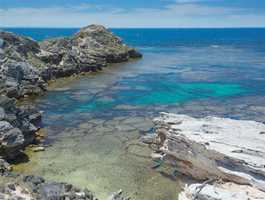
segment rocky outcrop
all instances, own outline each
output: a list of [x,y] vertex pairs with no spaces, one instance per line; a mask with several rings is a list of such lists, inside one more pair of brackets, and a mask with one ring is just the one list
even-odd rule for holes
[[226,183],[222,183],[204,184],[192,184],[188,186],[186,186],[183,192],[179,194],[179,199],[182,200],[195,200],[193,199],[200,200],[255,200],[259,199],[261,200],[265,199],[264,192],[261,191],[256,188],[246,185],[240,185],[230,182]]
[[4,199],[12,199],[10,198],[17,199],[21,198],[24,199],[43,199],[47,200],[64,199],[68,199],[97,200],[91,192],[87,190],[83,190],[76,188],[70,184],[62,183],[50,182],[46,182],[42,177],[32,176],[22,176],[17,178],[16,182],[6,184],[2,189],[2,194],[0,193]]
[[16,157],[25,146],[33,142],[34,142],[36,136],[35,134],[39,127],[41,119],[41,114],[37,110],[30,106],[26,106],[19,108],[15,105],[15,99],[11,99],[3,95],[0,95],[0,157],[7,159],[12,159]]
[[46,89],[46,83],[42,80],[38,66],[35,65],[35,63],[42,63],[42,67],[45,64],[41,62],[41,60],[35,55],[40,52],[40,48],[37,42],[32,40],[32,39],[16,35],[17,34],[6,32],[0,32],[1,45],[0,46],[0,93],[5,94],[10,97],[18,98],[28,94],[39,94]]
[[[25,176],[20,175],[16,177],[15,181],[7,183],[1,186],[0,187],[0,199],[14,199],[37,200],[59,200],[63,199],[76,200],[98,200],[93,193],[87,189],[81,189],[77,188],[70,184],[65,183],[53,182],[48,182],[41,177],[29,175]],[[121,191],[110,196],[109,200],[128,200],[129,198],[124,198]]]
[[[199,181],[207,181],[198,185],[191,185],[185,190],[186,194],[182,194],[181,199],[193,199],[197,195],[202,197],[196,199],[226,199],[221,197],[226,193],[233,194],[233,191],[223,184],[212,184],[217,181],[230,182],[234,183],[234,188],[240,190],[241,185],[248,185],[248,191],[258,190],[262,197],[265,198],[265,138],[264,136],[265,128],[264,124],[252,121],[235,120],[215,117],[208,117],[200,119],[194,118],[184,115],[180,115],[161,113],[160,117],[154,120],[156,125],[156,132],[155,137],[150,142],[150,137],[143,140],[152,144],[150,145],[155,149],[154,158],[158,158],[173,165],[178,172]],[[215,191],[226,191],[218,197],[209,195],[216,192],[206,193],[210,190]],[[253,199],[252,197],[247,195],[246,198]],[[198,195],[198,188],[201,195]],[[233,198],[237,200],[242,198]]]
[[[39,43],[29,38],[17,35],[9,32],[0,32],[0,176],[18,177],[11,172],[11,166],[5,161],[14,160],[24,148],[26,146],[36,141],[36,132],[39,127],[41,116],[37,110],[30,106],[25,106],[18,108],[16,105],[16,99],[30,95],[39,95],[46,91],[48,81],[56,78],[69,76],[83,72],[94,72],[99,70],[111,63],[119,63],[143,56],[134,49],[129,47],[122,43],[122,40],[110,32],[102,26],[96,25],[92,25],[82,29],[72,37],[51,39]],[[92,193],[87,190],[81,190],[69,184],[61,183],[47,183],[43,178],[32,176],[25,176],[17,182],[12,179],[10,184],[0,187],[0,199],[43,199],[47,200],[64,199],[75,199],[89,200],[96,199]],[[121,191],[110,196],[109,200],[127,200],[123,196]],[[43,147],[35,149],[37,151],[43,150]],[[22,178],[22,175],[17,176]]]
[[[82,29],[72,37],[68,38],[63,38],[47,40],[40,43],[41,49],[42,50],[38,55],[42,60],[50,65],[52,69],[53,74],[52,75],[56,77],[65,76],[75,73],[91,71],[96,71],[101,68],[106,66],[110,63],[118,63],[127,61],[131,58],[137,58],[142,56],[134,49],[127,46],[123,44],[121,39],[114,35],[102,26],[95,25],[91,25]],[[49,75],[47,71],[46,78],[49,78]]]
[[47,84],[46,82],[51,79],[68,76],[82,72],[98,71],[110,63],[114,63],[125,62],[132,58],[138,58],[143,56],[134,49],[129,47],[122,43],[122,40],[110,32],[102,26],[96,25],[92,25],[81,29],[78,33],[71,37],[65,38],[59,38],[46,40],[39,43],[29,38],[17,35],[13,33],[5,32],[0,32],[0,93],[5,94],[9,97],[13,97],[18,98],[27,95],[40,94],[46,90]]

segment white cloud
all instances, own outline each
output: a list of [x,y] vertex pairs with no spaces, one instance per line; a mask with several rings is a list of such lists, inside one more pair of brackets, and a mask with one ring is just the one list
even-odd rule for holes
[[[244,14],[248,12],[237,8],[214,7],[198,4],[187,3],[183,4],[175,3],[172,4],[160,9],[141,9],[141,8],[128,11],[117,7],[99,7],[89,4],[72,7],[68,6],[63,7],[41,8],[22,8],[0,9],[0,27],[14,26],[15,27],[21,26],[28,27],[79,27],[94,23],[102,24],[111,27],[239,27],[246,26],[250,27],[261,26],[265,26],[265,15],[251,14]],[[183,2],[192,1],[190,0],[179,0]]]

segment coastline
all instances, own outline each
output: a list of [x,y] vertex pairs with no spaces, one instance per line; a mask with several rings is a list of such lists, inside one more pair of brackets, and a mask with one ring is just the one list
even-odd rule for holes
[[265,125],[259,122],[243,120],[235,120],[227,118],[210,117],[200,118],[195,118],[185,115],[180,115],[169,113],[161,113],[159,117],[155,118],[154,121],[156,126],[155,135],[146,136],[141,139],[146,143],[152,145],[153,151],[152,156],[154,160],[158,160],[161,164],[170,163],[175,170],[176,174],[182,174],[194,181],[187,182],[183,192],[179,196],[179,200],[206,199],[220,199],[224,200],[237,199],[263,199],[265,196],[265,190],[264,145],[264,139]]
[[[237,188],[242,188],[239,190],[246,190],[246,192],[249,188],[249,186],[238,186],[238,184],[234,185],[233,184],[233,183],[224,184],[222,183],[218,183],[224,181],[221,179],[219,180],[219,176],[214,175],[215,179],[218,179],[218,180],[214,182],[214,184],[207,182],[202,182],[202,180],[194,182],[198,184],[192,184],[188,187],[182,187],[186,190],[180,195],[183,195],[182,198],[189,196],[193,197],[192,196],[196,195],[195,193],[201,188],[202,195],[209,195],[205,193],[205,189],[207,191],[212,190],[212,186],[214,186],[214,190],[217,190],[221,195],[223,191],[223,189],[226,189],[230,187]],[[62,87],[59,85],[63,82],[66,82],[70,80],[74,81],[79,79],[83,75],[73,75],[72,77],[64,79],[65,78],[57,79],[55,80],[57,81],[52,81],[50,85],[46,85],[49,92],[49,88],[56,91],[67,91],[68,87]],[[82,124],[84,130],[85,129],[90,129],[90,127],[85,124],[86,123]],[[154,157],[153,158],[157,159],[160,158],[157,154],[150,154]],[[82,135],[82,133],[83,132],[78,129],[74,130],[72,130],[78,133],[81,133],[80,135]],[[194,142],[195,144],[198,143],[200,144],[200,140],[199,143],[197,140],[192,138],[192,143]],[[203,173],[205,169],[198,169],[197,172],[199,173]],[[209,164],[213,163],[211,161],[212,157],[205,163]],[[207,132],[211,132],[211,125],[209,131],[206,126],[204,128]],[[127,129],[125,133],[130,132],[130,126],[129,129],[126,123],[126,125]],[[109,131],[114,133],[117,130],[113,129],[109,129]],[[103,127],[99,127],[99,131],[102,128],[105,130],[106,127],[103,126]],[[202,152],[195,149],[195,153],[197,152],[201,153]],[[170,130],[169,132],[174,131],[172,132],[177,131],[174,129]],[[179,143],[181,144],[185,144],[185,140],[183,143],[183,141]],[[217,123],[213,125],[213,127],[217,126],[218,123]],[[193,121],[191,120],[197,121],[193,119],[189,119],[188,121]],[[88,72],[88,74],[95,73],[93,72]],[[31,96],[25,95],[29,98],[31,98]],[[146,130],[142,132],[148,132],[147,128]],[[219,155],[217,152],[213,157],[217,155]],[[118,124],[123,120],[119,120]],[[93,131],[97,133],[96,129]],[[208,170],[209,173],[207,166],[206,167],[206,171]],[[182,171],[182,169],[180,166],[180,171]],[[185,177],[191,175],[189,174],[190,175],[185,175]],[[144,119],[140,118],[140,121]],[[184,161],[186,161],[186,158],[184,158]],[[170,177],[170,174],[168,174],[168,177]],[[220,187],[222,190],[219,191]],[[81,142],[83,140],[80,140],[80,144]],[[124,120],[127,120],[126,117]],[[112,126],[114,125],[111,122]],[[207,147],[207,144],[204,145]],[[213,194],[211,193],[210,193],[211,196]],[[148,128],[152,128],[154,127],[150,127]],[[105,132],[108,134],[110,133]],[[208,178],[203,177],[206,179]],[[204,156],[204,154],[201,155]],[[189,181],[186,182],[189,183]],[[200,198],[204,198],[204,196],[203,197]],[[195,111],[196,113],[196,108]],[[168,124],[171,125],[173,124]],[[146,138],[149,139],[151,138]],[[189,162],[188,165],[190,164]],[[230,192],[232,191],[227,191]]]
[[[26,176],[12,172],[12,167],[5,160],[14,161],[24,148],[32,143],[37,145],[33,151],[42,150],[43,148],[38,139],[37,132],[41,127],[41,113],[36,110],[30,105],[20,108],[16,106],[16,99],[38,96],[46,92],[50,80],[62,77],[76,76],[77,74],[95,72],[107,66],[111,63],[120,63],[129,61],[131,59],[140,58],[143,56],[135,50],[123,44],[120,38],[107,31],[103,26],[96,25],[92,25],[82,29],[72,38],[61,38],[44,41],[38,43],[29,38],[17,35],[7,32],[0,32],[1,46],[0,45],[1,71],[1,90],[0,94],[1,106],[1,134],[4,134],[1,140],[1,158],[0,162],[1,176],[12,177],[10,178],[16,182],[1,186],[3,193],[0,194],[2,198],[10,198],[18,196],[29,199],[42,198],[60,198],[63,196],[70,198],[95,199],[91,192],[75,188],[71,185],[63,183],[46,183],[43,178],[34,176]],[[121,191],[110,196],[110,199],[125,200]],[[25,128],[25,121],[27,124]]]

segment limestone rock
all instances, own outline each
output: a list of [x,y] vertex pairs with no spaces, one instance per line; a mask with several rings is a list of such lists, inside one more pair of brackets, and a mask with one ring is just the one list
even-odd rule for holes
[[199,119],[190,117],[185,115],[178,115],[165,113],[161,113],[160,117],[155,119],[156,129],[156,134],[153,143],[157,146],[157,150],[161,152],[161,155],[165,161],[170,161],[179,172],[201,181],[209,179],[220,179],[224,181],[234,182],[239,185],[245,184],[265,192],[265,137],[259,133],[265,131],[265,125],[261,123],[250,121],[236,120],[213,117],[208,117]]
[[38,129],[41,117],[39,112],[35,109],[31,107],[25,107],[18,108],[15,104],[14,100],[0,94],[0,109],[4,114],[0,121],[0,156],[4,158],[12,159],[16,157],[25,146],[31,143],[35,140],[36,136],[36,132]]
[[37,95],[43,93],[46,89],[48,80],[56,78],[69,76],[83,72],[97,71],[111,63],[117,63],[127,61],[131,58],[138,58],[143,56],[134,49],[123,44],[121,39],[113,34],[104,27],[99,25],[92,25],[81,29],[80,31],[71,37],[50,39],[38,43],[30,38],[16,35],[16,34],[2,31],[0,34],[0,92],[6,94],[10,97],[20,98],[26,95]]
[[264,192],[250,186],[244,185],[240,185],[229,182],[230,183],[219,184],[221,183],[216,183],[212,185],[208,184],[205,185],[201,184],[191,184],[190,186],[186,186],[185,190],[179,195],[179,199],[182,200],[195,200],[193,199],[200,200],[256,200],[258,199],[263,200],[265,199]]
[[1,188],[0,189],[0,198],[5,197],[2,199],[27,199],[32,200],[36,199],[51,200],[63,199],[84,200],[98,200],[94,196],[88,189],[82,190],[71,185],[70,184],[54,182],[46,182],[46,180],[40,177],[36,176],[29,175],[27,176],[22,176],[18,177],[16,181],[8,183]]
[[41,49],[42,50],[38,55],[44,62],[49,64],[51,67],[49,70],[44,72],[45,79],[48,79],[52,76],[57,77],[68,76],[75,73],[86,72],[91,71],[95,71],[99,70],[104,67],[109,63],[115,63],[127,61],[131,58],[138,58],[143,56],[134,49],[127,46],[122,43],[122,40],[107,30],[105,27],[97,25],[92,25],[81,29],[81,30],[72,37],[68,38],[61,38],[46,40],[40,43]]

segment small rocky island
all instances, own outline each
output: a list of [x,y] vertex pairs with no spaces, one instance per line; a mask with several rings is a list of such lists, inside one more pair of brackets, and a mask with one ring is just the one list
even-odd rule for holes
[[[51,39],[40,42],[35,41],[31,38],[20,36],[10,32],[0,32],[0,173],[1,179],[6,180],[7,184],[0,182],[0,199],[97,199],[89,190],[81,190],[69,184],[64,183],[46,182],[43,178],[39,177],[19,174],[12,172],[12,167],[8,162],[12,163],[19,158],[24,148],[30,144],[38,143],[37,131],[41,128],[41,113],[32,106],[24,106],[18,107],[16,103],[18,99],[34,95],[41,95],[47,90],[47,86],[49,81],[57,78],[70,76],[81,73],[98,71],[112,63],[119,63],[142,57],[140,53],[124,44],[121,39],[110,32],[105,27],[98,25],[90,25],[82,29],[72,37]],[[111,195],[110,199],[127,199],[122,197],[122,191]]]
[[182,174],[186,177],[191,177],[192,179],[185,189],[179,196],[179,200],[220,200],[240,200],[265,199],[265,124],[253,121],[236,120],[225,118],[210,117],[202,118],[195,118],[184,115],[180,115],[165,113],[161,113],[161,116],[155,119],[156,128],[155,135],[147,136],[143,137],[143,142],[150,144],[154,150],[152,157],[156,160],[162,161],[162,164],[168,164],[174,167],[176,174]]

